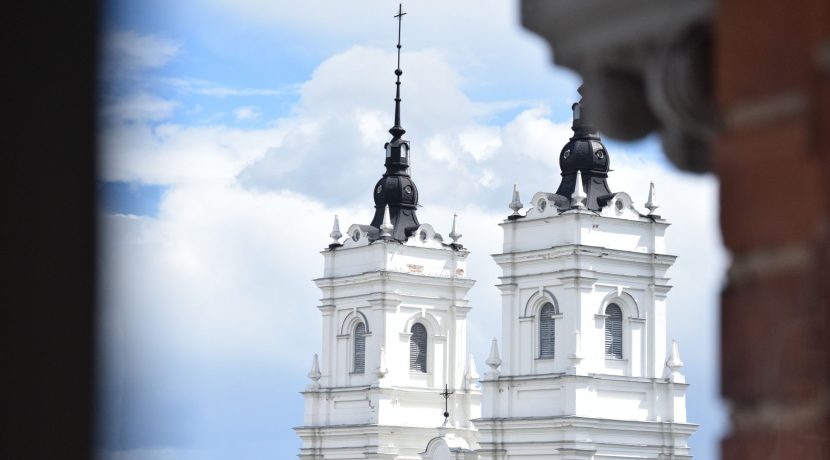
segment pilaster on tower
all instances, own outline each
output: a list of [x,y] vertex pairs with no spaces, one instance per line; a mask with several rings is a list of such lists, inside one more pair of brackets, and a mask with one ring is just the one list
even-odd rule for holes
[[[504,232],[503,253],[492,256],[502,270],[499,287],[502,293],[502,325],[501,356],[482,381],[484,400],[482,419],[474,421],[481,434],[479,456],[483,460],[555,455],[548,458],[578,458],[613,457],[690,459],[687,439],[697,428],[685,420],[685,382],[673,368],[679,360],[670,359],[666,333],[667,295],[671,288],[667,272],[676,258],[666,253],[664,234],[669,224],[651,210],[638,211],[628,193],[611,191],[607,182],[611,159],[581,102],[573,104],[573,135],[560,151],[561,181],[555,193],[537,191],[524,214],[515,209],[500,225]],[[655,207],[652,188],[649,204]]]

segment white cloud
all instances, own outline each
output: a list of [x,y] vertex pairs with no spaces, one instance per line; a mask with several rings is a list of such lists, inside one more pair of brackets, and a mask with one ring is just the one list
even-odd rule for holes
[[294,85],[279,89],[263,88],[246,88],[232,87],[207,80],[191,78],[159,78],[157,81],[161,84],[172,87],[184,92],[194,94],[217,97],[246,96],[281,96],[290,92],[294,92],[299,89]]
[[505,126],[504,145],[514,154],[542,161],[553,167],[558,169],[558,161],[559,151],[571,135],[570,122],[555,123],[550,120],[550,113],[547,107],[540,106],[522,112]]
[[459,133],[458,140],[461,147],[464,151],[472,156],[476,162],[481,162],[491,157],[503,144],[500,131],[498,127],[480,125],[472,127],[465,131]]
[[99,173],[104,180],[173,185],[195,182],[216,181],[223,183],[233,182],[235,175],[250,162],[260,157],[272,146],[280,144],[286,128],[279,123],[257,129],[240,129],[220,125],[192,126],[172,124],[152,125],[139,123],[108,126],[101,135],[99,142],[103,153]]
[[150,121],[156,121],[168,118],[179,105],[177,101],[161,98],[144,92],[128,95],[118,98],[108,104],[103,106],[101,114],[111,121],[121,122]]
[[[263,361],[273,365],[305,367],[307,359],[296,355],[295,349],[315,349],[319,333],[314,306],[317,291],[311,280],[320,274],[318,250],[326,245],[325,233],[312,230],[330,227],[331,213],[318,203],[287,192],[261,194],[247,192],[236,187],[212,184],[178,186],[166,194],[158,217],[105,216],[103,221],[104,255],[102,273],[107,289],[103,304],[117,309],[109,317],[113,322],[105,329],[122,331],[126,340],[126,354],[141,357],[158,351],[166,355],[183,355],[187,360],[233,362]],[[164,356],[151,356],[131,360],[138,362],[151,362]],[[307,328],[292,328],[303,323]]]
[[110,32],[104,36],[103,46],[105,51],[104,60],[106,74],[124,77],[135,76],[133,73],[139,70],[164,66],[180,53],[181,45],[174,41],[157,35],[143,35],[130,30],[119,30]]
[[249,121],[258,119],[261,115],[260,111],[257,107],[253,106],[244,106],[238,108],[234,110],[233,114],[236,119],[242,121]]

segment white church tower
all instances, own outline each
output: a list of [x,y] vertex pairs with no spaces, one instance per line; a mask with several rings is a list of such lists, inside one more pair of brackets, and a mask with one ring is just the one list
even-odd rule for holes
[[467,352],[467,316],[470,309],[465,296],[474,283],[467,275],[466,260],[469,252],[457,241],[461,236],[454,221],[449,243],[428,224],[420,224],[417,217],[418,191],[409,173],[410,145],[402,137],[405,132],[400,123],[400,20],[404,13],[399,11],[398,67],[394,125],[390,130],[392,138],[385,146],[385,172],[373,190],[376,213],[370,225],[353,225],[342,236],[336,215],[329,248],[324,251],[324,275],[315,281],[322,292],[320,311],[322,315],[322,354],[314,357],[309,377],[311,382],[304,392],[305,406],[304,425],[295,429],[302,441],[300,460],[358,459],[419,459],[430,450],[450,449],[454,452],[472,456],[477,434],[470,420],[480,417],[480,394],[474,362]]
[[580,102],[573,105],[573,136],[560,153],[562,181],[556,193],[536,192],[525,215],[515,189],[511,216],[501,224],[504,231],[503,252],[493,257],[504,273],[498,286],[502,294],[502,333],[501,352],[494,339],[483,384],[483,417],[473,421],[480,432],[480,460],[559,459],[691,459],[687,441],[697,426],[686,422],[685,395],[687,384],[678,370],[682,365],[676,343],[668,343],[666,331],[666,297],[671,287],[665,274],[676,258],[666,254],[664,233],[669,224],[654,213],[657,208],[652,184],[645,213],[638,211],[627,193],[611,193],[606,181],[609,169],[609,155]]

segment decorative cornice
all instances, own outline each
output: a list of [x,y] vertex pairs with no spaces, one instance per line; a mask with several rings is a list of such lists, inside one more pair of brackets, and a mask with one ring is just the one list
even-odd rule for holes
[[673,264],[677,256],[672,255],[621,250],[589,245],[575,244],[568,244],[555,247],[497,254],[490,255],[498,265],[504,267],[514,263],[541,260],[546,260],[558,258],[566,258],[575,256],[624,261],[634,263],[664,266],[668,268]]
[[559,279],[562,283],[562,287],[566,289],[571,289],[590,290],[594,288],[594,286],[598,279],[597,277],[587,276],[589,274],[594,274],[597,272],[585,270],[565,270],[565,272],[575,273],[570,276],[560,276]]
[[467,278],[457,278],[417,274],[407,273],[385,270],[378,270],[352,275],[348,275],[336,277],[327,277],[315,279],[314,281],[320,289],[348,285],[377,282],[381,281],[404,282],[408,284],[419,285],[428,285],[446,287],[470,288],[475,284],[475,280]]
[[372,293],[366,301],[373,309],[395,310],[402,302],[401,296],[393,293],[383,292],[375,292],[377,293]]

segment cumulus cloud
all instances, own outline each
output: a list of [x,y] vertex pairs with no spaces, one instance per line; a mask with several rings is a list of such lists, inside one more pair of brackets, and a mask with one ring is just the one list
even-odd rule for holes
[[286,128],[280,122],[258,129],[242,129],[219,125],[194,126],[167,123],[158,126],[146,123],[110,125],[100,136],[99,143],[103,152],[99,172],[103,180],[172,185],[209,181],[232,182],[235,175],[249,163],[262,156],[269,147],[280,144]]
[[[274,143],[263,155],[240,172],[238,179],[246,187],[259,190],[276,190],[287,188],[343,204],[368,196],[372,185],[383,171],[383,144],[391,137],[386,131],[392,126],[394,83],[389,75],[372,70],[388,68],[395,62],[395,54],[370,47],[355,47],[322,62],[313,73],[311,79],[302,85],[294,117],[284,121],[285,134],[280,143]],[[503,176],[518,157],[545,168],[532,168],[524,174],[544,174],[550,183],[558,174],[548,166],[556,166],[559,146],[550,139],[565,139],[570,136],[569,123],[556,124],[550,121],[548,107],[538,105],[522,110],[504,126],[490,122],[492,116],[502,110],[514,110],[524,104],[515,102],[479,104],[470,100],[462,90],[464,80],[439,51],[426,50],[403,55],[408,64],[402,89],[402,123],[412,144],[412,169],[419,187],[433,193],[422,195],[428,200],[429,195],[446,194],[463,201],[479,195],[496,199],[497,188],[516,179]],[[347,175],[331,174],[332,164],[351,173]],[[307,176],[326,177],[325,181],[309,181]],[[365,190],[350,184],[367,183]]]
[[558,157],[559,151],[566,141],[572,134],[570,127],[570,122],[555,123],[549,118],[550,114],[549,108],[545,106],[540,106],[522,112],[504,127],[504,143],[515,156],[521,156],[541,161],[551,167],[558,168]]

